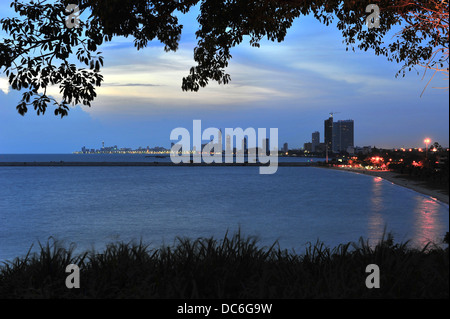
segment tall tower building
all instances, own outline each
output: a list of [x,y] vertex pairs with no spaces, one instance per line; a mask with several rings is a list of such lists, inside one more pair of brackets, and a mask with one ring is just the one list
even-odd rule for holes
[[215,144],[214,142],[214,152],[222,154],[223,150],[222,133],[221,129],[219,129],[218,132],[218,138],[216,142]]
[[312,133],[312,152],[314,152],[316,151],[316,147],[319,146],[320,142],[320,134],[317,130],[316,132]]
[[242,146],[241,148],[242,152],[247,152],[248,150],[247,137],[244,137],[242,141]]
[[347,147],[354,147],[354,120],[341,120],[334,123],[333,130],[333,151],[338,152],[347,151]]
[[340,150],[343,151],[347,151],[348,146],[349,147],[354,147],[354,121],[352,120],[342,120],[344,121],[339,121],[340,123]]
[[266,138],[262,140],[262,148],[264,149],[261,151],[267,155],[271,154],[270,153],[270,142],[269,138]]
[[227,154],[231,154],[232,151],[231,146],[231,137],[230,135],[226,135],[226,152]]
[[333,115],[330,115],[330,118],[324,121],[324,138],[325,144],[329,153],[330,152],[333,150]]
[[332,145],[332,151],[335,153],[339,153],[341,149],[341,128],[340,121],[333,123]]
[[223,130],[219,129],[218,136],[218,143],[220,147],[221,151],[223,147],[222,135],[222,131]]

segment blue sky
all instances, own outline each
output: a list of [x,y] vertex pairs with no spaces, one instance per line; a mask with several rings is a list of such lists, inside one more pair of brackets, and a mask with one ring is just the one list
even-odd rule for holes
[[[431,88],[445,83],[441,76],[436,77],[420,98],[428,79],[422,80],[422,73],[411,72],[404,78],[394,78],[401,66],[369,52],[347,52],[340,33],[334,25],[326,27],[311,17],[300,17],[294,24],[283,43],[261,42],[261,48],[252,48],[247,41],[232,50],[233,57],[228,68],[232,81],[226,86],[213,83],[196,93],[181,91],[182,79],[194,65],[193,50],[196,45],[196,10],[180,18],[184,29],[178,52],[166,53],[156,40],[143,50],[137,52],[130,39],[118,38],[100,48],[105,59],[104,84],[97,91],[98,95],[91,108],[78,106],[71,109],[68,117],[61,119],[50,110],[43,116],[38,116],[31,110],[24,118],[16,112],[15,107],[20,99],[20,93],[9,89],[4,74],[0,74],[0,153],[70,153],[83,147],[100,148],[102,143],[122,147],[157,146],[170,147],[170,132],[176,127],[184,127],[192,131],[192,120],[202,120],[202,127],[233,128],[279,128],[279,146],[287,142],[290,148],[299,148],[311,140],[311,132],[319,131],[323,142],[323,122],[331,112],[337,112],[335,119],[353,119],[355,123],[355,144],[359,146],[370,145],[380,147],[422,147],[424,137],[428,137],[444,146],[449,146],[449,108],[448,91]],[[4,0],[0,5],[1,17],[13,14]],[[51,90],[57,96],[58,88]]]

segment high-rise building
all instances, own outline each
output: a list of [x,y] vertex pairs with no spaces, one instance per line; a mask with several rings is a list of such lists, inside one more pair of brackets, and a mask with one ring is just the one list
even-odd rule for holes
[[354,120],[341,120],[333,123],[333,131],[332,148],[333,152],[337,152],[338,153],[343,151],[347,151],[347,147],[354,147]]
[[332,151],[335,153],[339,153],[340,151],[340,123],[339,121],[333,123],[332,145]]
[[316,152],[316,148],[320,143],[320,134],[317,130],[316,132],[312,133],[312,152]]
[[222,131],[223,130],[219,129],[218,136],[218,142],[220,149],[221,151],[223,147],[222,135]]
[[327,147],[328,152],[331,152],[333,149],[333,115],[331,115],[330,118],[324,121],[324,140]]
[[340,121],[339,120],[341,129],[340,130],[340,150],[342,151],[346,151],[350,147],[354,147],[354,121],[352,120],[342,120],[344,121]]
[[[326,146],[327,146],[326,150],[329,152],[334,152],[338,153],[343,151],[347,151],[347,147],[348,148],[354,147],[354,120],[340,120],[334,123],[333,114],[334,113],[330,113],[330,118],[324,121],[324,130],[325,136],[324,141]],[[313,136],[313,145],[314,143],[314,135]],[[318,146],[316,144],[314,148]],[[316,132],[312,134],[315,134],[318,132]]]
[[241,151],[245,153],[246,152],[248,151],[247,137],[244,137],[242,141],[242,144]]
[[231,154],[232,151],[231,146],[231,137],[230,135],[226,135],[226,152],[227,154]]
[[284,143],[283,148],[283,152],[287,153],[288,151],[288,143]]
[[262,139],[262,147],[257,149],[257,150],[263,154],[269,155],[270,153],[270,142],[269,138],[266,138]]

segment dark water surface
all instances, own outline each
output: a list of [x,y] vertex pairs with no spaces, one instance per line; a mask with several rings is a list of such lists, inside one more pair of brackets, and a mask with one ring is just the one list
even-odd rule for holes
[[396,241],[411,240],[411,244],[419,246],[430,240],[440,241],[449,229],[449,207],[428,197],[378,178],[345,172],[309,167],[280,167],[275,175],[259,175],[257,167],[0,167],[0,261],[24,255],[33,243],[36,248],[38,241],[45,243],[52,236],[67,243],[75,242],[79,250],[91,249],[102,250],[108,242],[142,240],[157,247],[163,243],[172,245],[176,236],[195,238],[213,236],[222,239],[227,230],[232,233],[240,228],[244,235],[259,236],[261,245],[270,245],[277,240],[282,248],[294,249],[301,254],[307,242],[315,243],[318,239],[331,246],[358,240],[361,236],[374,242],[382,236],[384,228],[393,233]]

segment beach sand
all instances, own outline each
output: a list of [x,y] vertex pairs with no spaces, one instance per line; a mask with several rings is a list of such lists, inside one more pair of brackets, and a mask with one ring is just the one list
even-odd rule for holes
[[346,171],[373,176],[380,177],[397,185],[411,189],[415,191],[431,197],[435,199],[448,205],[449,203],[449,195],[442,192],[438,190],[429,188],[425,186],[419,181],[415,181],[404,178],[403,179],[399,173],[388,171],[383,171],[371,170],[352,168],[330,167],[331,169],[335,169],[339,170]]

